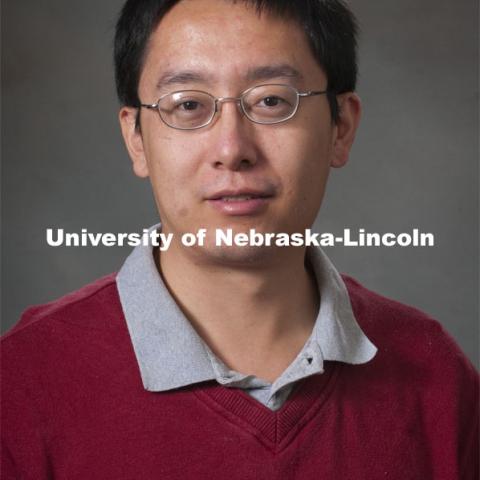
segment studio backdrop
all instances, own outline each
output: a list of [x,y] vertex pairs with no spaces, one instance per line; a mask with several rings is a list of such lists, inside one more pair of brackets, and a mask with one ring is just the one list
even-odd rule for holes
[[[439,320],[478,367],[478,2],[474,0],[350,0],[350,5],[360,21],[360,79],[358,91],[363,103],[363,118],[348,166],[332,172],[324,204],[315,225],[315,231],[341,233],[347,228],[354,232],[411,232],[415,229],[434,234],[435,244],[428,247],[326,247],[326,251],[338,268],[375,291],[419,308]],[[3,332],[15,323],[26,306],[50,301],[120,267],[131,247],[48,247],[46,240],[46,228],[61,228],[69,232],[137,232],[159,221],[148,181],[135,178],[119,132],[112,62],[112,39],[117,14],[123,2],[116,0],[70,2],[63,0],[5,0],[2,11],[2,311]]]

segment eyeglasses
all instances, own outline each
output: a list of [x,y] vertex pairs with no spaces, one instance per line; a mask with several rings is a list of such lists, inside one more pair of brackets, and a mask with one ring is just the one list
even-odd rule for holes
[[325,94],[329,91],[316,91],[300,92],[292,86],[281,84],[265,84],[252,87],[245,91],[238,97],[222,97],[216,98],[210,94],[202,91],[192,90],[177,91],[163,95],[153,104],[141,104],[141,107],[158,111],[161,119],[169,127],[182,130],[192,130],[201,128],[210,124],[219,110],[219,104],[231,101],[235,101],[249,121],[260,124],[275,124],[287,121],[295,115],[298,109],[301,98]]

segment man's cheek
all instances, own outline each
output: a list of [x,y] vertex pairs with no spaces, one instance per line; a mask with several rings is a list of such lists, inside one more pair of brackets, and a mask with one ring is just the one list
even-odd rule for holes
[[181,207],[178,212],[178,216],[181,218],[184,218],[189,216],[189,209],[186,207]]
[[[180,219],[185,218],[189,216],[191,211],[189,200],[188,192],[180,189],[173,189],[169,191],[167,200],[171,216],[174,218]],[[178,183],[172,183],[169,185],[178,185]]]

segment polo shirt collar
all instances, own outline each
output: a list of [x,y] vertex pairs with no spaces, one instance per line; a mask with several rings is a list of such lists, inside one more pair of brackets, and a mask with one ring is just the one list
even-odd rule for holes
[[[218,362],[212,361],[212,353],[180,309],[169,292],[156,268],[152,247],[140,245],[134,248],[117,275],[116,281],[121,303],[139,367],[144,388],[150,391],[163,391],[218,378]],[[305,347],[315,350],[316,371],[323,372],[323,361],[338,361],[353,364],[366,363],[375,356],[377,349],[364,334],[355,319],[345,285],[340,275],[322,250],[316,247],[307,247],[307,258],[313,268],[319,290],[320,307],[313,331]],[[287,367],[286,374],[283,378],[289,378]]]

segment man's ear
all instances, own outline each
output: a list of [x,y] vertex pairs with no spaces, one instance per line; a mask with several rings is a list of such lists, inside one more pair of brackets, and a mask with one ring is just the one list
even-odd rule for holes
[[122,107],[119,113],[119,118],[121,129],[125,144],[131,159],[134,173],[138,176],[142,178],[148,177],[149,173],[148,166],[146,159],[141,131],[139,126],[136,125],[137,119],[138,109],[131,107]]
[[337,168],[344,166],[347,162],[361,116],[361,101],[357,94],[349,92],[337,96],[339,108],[339,116],[335,126],[335,133],[333,147],[333,152],[331,166]]

